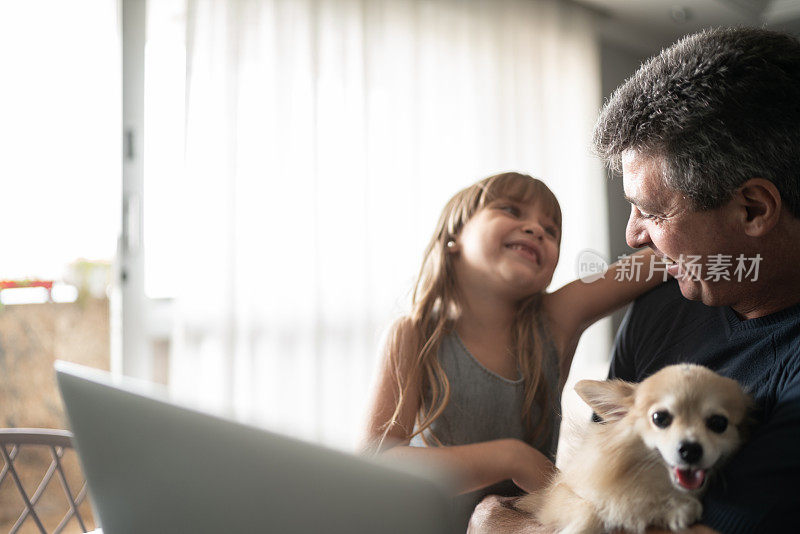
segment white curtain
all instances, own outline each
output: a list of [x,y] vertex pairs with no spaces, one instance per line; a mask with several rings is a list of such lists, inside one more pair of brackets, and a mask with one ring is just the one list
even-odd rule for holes
[[[599,165],[587,153],[590,130],[600,104],[598,51],[591,14],[561,1],[507,0],[256,0],[250,1],[190,0],[187,19],[186,173],[174,219],[181,225],[181,241],[175,245],[181,274],[170,373],[172,390],[179,396],[257,424],[345,449],[355,442],[378,357],[380,335],[388,323],[408,308],[409,292],[440,209],[455,191],[485,176],[504,170],[520,170],[543,178],[561,199],[565,221],[561,263],[554,286],[574,277],[574,261],[581,248],[606,249],[604,182]],[[596,334],[595,352],[607,353],[607,332]]]

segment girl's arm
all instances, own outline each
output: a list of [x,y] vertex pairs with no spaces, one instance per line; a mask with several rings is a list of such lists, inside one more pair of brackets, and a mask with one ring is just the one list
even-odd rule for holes
[[456,493],[460,494],[475,491],[504,480],[513,480],[515,484],[527,492],[534,492],[543,488],[555,473],[555,467],[551,461],[540,452],[523,441],[516,439],[507,438],[465,445],[434,447],[413,447],[405,445],[398,445],[382,453],[387,457],[425,464],[432,462],[453,476]]
[[[535,491],[541,488],[552,475],[554,468],[551,462],[541,453],[521,440],[513,439],[503,439],[466,445],[443,447],[411,447],[409,437],[414,429],[415,417],[419,408],[420,374],[414,367],[416,356],[415,351],[418,346],[410,319],[401,319],[392,328],[385,343],[383,358],[372,400],[369,408],[366,431],[360,449],[366,453],[379,453],[388,457],[425,463],[432,462],[453,475],[457,493],[464,493],[479,489],[507,479],[512,479],[525,491]],[[395,423],[388,427],[400,399],[397,376],[407,375],[409,384],[404,393],[404,401]]]
[[[367,424],[360,448],[363,453],[379,453],[398,445],[407,445],[409,441],[408,436],[413,432],[416,414],[419,409],[419,395],[421,383],[421,374],[416,365],[417,335],[410,318],[402,318],[392,325],[384,341],[382,352],[382,358],[367,415]],[[403,403],[395,418],[395,412],[401,400],[400,382],[406,384],[402,397]]]
[[[636,298],[664,281],[664,270],[657,270],[651,274],[651,262],[655,261],[654,253],[649,249],[645,249],[611,265],[603,277],[587,282],[576,280],[543,297],[543,308],[549,316],[554,339],[562,354],[569,355],[566,359],[570,360],[578,339],[584,330],[593,323]],[[566,361],[562,367],[562,371],[568,371],[570,362]]]

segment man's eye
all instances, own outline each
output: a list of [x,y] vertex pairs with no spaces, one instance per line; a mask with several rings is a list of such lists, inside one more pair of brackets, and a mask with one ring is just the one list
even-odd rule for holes
[[642,219],[656,221],[662,220],[662,218],[658,216],[647,213],[643,211],[637,206],[633,205],[632,208],[638,215]]
[[641,212],[640,213],[642,218],[648,220],[656,221],[660,221],[662,218],[658,216]]

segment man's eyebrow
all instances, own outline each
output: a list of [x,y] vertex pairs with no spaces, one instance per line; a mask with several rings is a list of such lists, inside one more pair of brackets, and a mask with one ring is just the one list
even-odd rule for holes
[[629,203],[635,206],[642,208],[649,212],[659,212],[660,208],[655,204],[649,202],[645,200],[641,200],[630,197],[628,195],[624,195],[624,199]]

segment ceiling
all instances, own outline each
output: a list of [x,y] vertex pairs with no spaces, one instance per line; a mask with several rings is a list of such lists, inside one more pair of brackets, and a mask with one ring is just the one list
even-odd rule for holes
[[600,14],[600,36],[609,42],[649,55],[668,45],[681,36],[709,26],[732,25],[748,25],[763,26],[793,32],[800,32],[800,0],[685,0],[681,1],[659,0],[574,0]]

